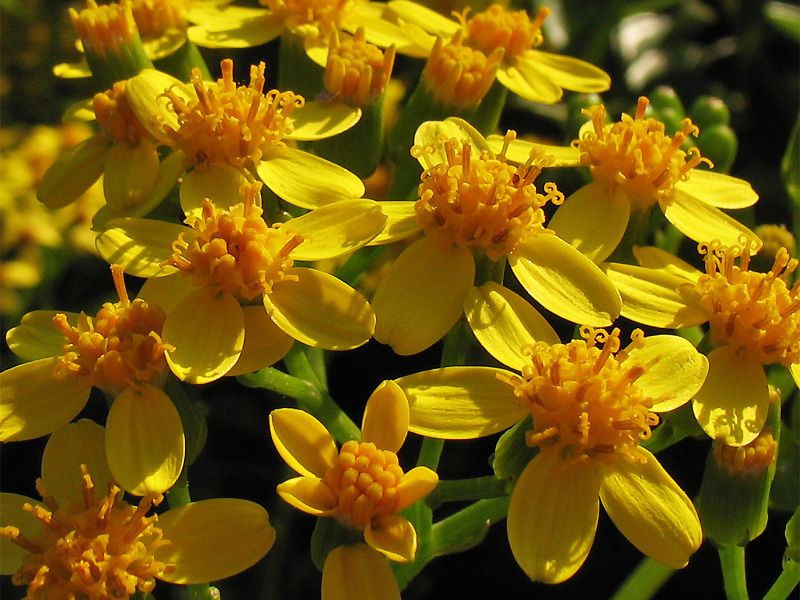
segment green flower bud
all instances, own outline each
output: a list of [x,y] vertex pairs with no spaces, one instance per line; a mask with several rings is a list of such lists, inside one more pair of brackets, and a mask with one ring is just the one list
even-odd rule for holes
[[709,158],[714,164],[714,171],[725,173],[728,172],[733,164],[738,148],[738,139],[735,133],[729,126],[720,124],[711,126],[706,128],[700,128],[700,132],[697,138],[697,145],[700,149],[702,156]]
[[689,114],[695,123],[701,130],[716,125],[730,125],[730,111],[725,103],[722,99],[711,96],[701,96],[696,99],[689,110]]

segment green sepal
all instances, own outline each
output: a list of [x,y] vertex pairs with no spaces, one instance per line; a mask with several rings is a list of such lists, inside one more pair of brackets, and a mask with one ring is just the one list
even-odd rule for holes
[[169,74],[183,82],[189,83],[192,69],[196,68],[200,69],[203,81],[213,81],[212,76],[196,45],[188,40],[175,51],[175,52],[155,61],[154,64],[157,70]]
[[506,491],[510,494],[523,470],[538,453],[538,448],[529,447],[526,442],[526,433],[533,429],[532,417],[528,416],[504,433],[498,440],[492,460],[492,467],[497,478],[506,481]]
[[499,82],[495,80],[487,93],[481,101],[472,119],[471,123],[482,135],[487,136],[496,132],[508,95],[508,89]]
[[207,437],[207,421],[205,415],[193,401],[188,398],[180,381],[175,376],[170,374],[165,381],[164,390],[175,405],[178,411],[184,431],[186,453],[185,460],[185,465],[191,465],[203,450]]
[[364,543],[363,536],[361,532],[343,525],[335,518],[323,517],[317,519],[312,535],[310,547],[312,561],[321,573],[328,554],[337,547],[359,543]]

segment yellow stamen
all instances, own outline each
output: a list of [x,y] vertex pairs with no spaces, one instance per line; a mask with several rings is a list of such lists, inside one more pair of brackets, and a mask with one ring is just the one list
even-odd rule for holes
[[111,89],[103,93],[96,94],[93,99],[93,108],[98,123],[104,135],[115,143],[124,143],[132,147],[137,146],[140,140],[152,138],[135,114],[130,105],[125,94],[127,81],[116,82]]
[[497,49],[504,49],[506,58],[511,59],[520,55],[530,48],[541,45],[543,41],[541,26],[551,11],[545,7],[541,7],[535,19],[531,20],[527,12],[523,10],[517,11],[508,11],[499,4],[493,4],[484,11],[476,14],[468,19],[467,11],[456,15],[465,27],[467,34],[467,43],[489,55]]
[[340,38],[338,32],[334,32],[331,38],[327,63],[324,78],[326,90],[336,97],[355,106],[363,107],[371,103],[384,92],[391,76],[396,52],[393,46],[384,53],[376,46],[365,41],[365,31],[361,27],[353,37]]
[[769,427],[765,427],[755,440],[744,446],[738,447],[728,446],[720,442],[715,442],[713,446],[713,457],[716,463],[727,470],[729,474],[744,477],[754,477],[763,474],[777,459],[778,444]]
[[108,54],[120,55],[126,47],[130,47],[133,41],[139,37],[138,30],[132,14],[130,0],[121,0],[117,3],[100,6],[93,0],[87,0],[87,7],[79,12],[69,7],[69,15],[74,28],[80,37],[85,50],[104,57]]

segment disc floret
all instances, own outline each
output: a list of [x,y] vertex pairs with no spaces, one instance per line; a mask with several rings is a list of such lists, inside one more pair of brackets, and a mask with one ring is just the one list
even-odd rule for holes
[[506,57],[512,59],[522,54],[529,49],[541,45],[544,40],[541,30],[541,26],[551,11],[545,7],[541,7],[536,17],[532,21],[526,10],[514,11],[509,11],[498,4],[493,4],[487,9],[468,18],[466,11],[458,16],[466,30],[469,44],[479,49],[488,55],[497,49],[504,48]]

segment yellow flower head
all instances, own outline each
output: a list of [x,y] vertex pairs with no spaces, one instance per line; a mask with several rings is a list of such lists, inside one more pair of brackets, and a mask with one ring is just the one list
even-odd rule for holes
[[139,37],[137,26],[132,14],[130,0],[121,0],[117,3],[99,6],[95,0],[87,0],[87,7],[79,12],[73,8],[69,8],[69,14],[73,27],[80,37],[85,51],[104,57],[108,54],[118,56]]
[[533,21],[525,10],[509,11],[498,4],[493,4],[485,10],[468,17],[469,9],[465,9],[463,13],[457,15],[467,33],[468,42],[488,55],[501,48],[505,50],[505,54],[510,60],[519,56],[529,49],[540,46],[545,41],[540,28],[551,11],[546,7],[541,7]]
[[342,17],[358,0],[259,0],[260,4],[265,7],[276,17],[282,21],[288,29],[292,30],[304,25],[313,25],[318,28],[321,35],[327,37],[333,33],[333,29],[341,22]]
[[765,427],[753,441],[744,446],[730,446],[716,441],[713,445],[713,458],[716,464],[723,468],[731,475],[743,478],[760,476],[777,461],[778,443],[769,427]]
[[186,16],[189,0],[132,0],[131,7],[134,20],[144,41],[155,39],[173,32],[180,32],[185,41],[185,32],[188,24]]
[[744,240],[742,245],[724,246],[718,243],[700,244],[699,251],[705,255],[705,274],[698,278],[695,288],[700,297],[699,303],[707,312],[713,343],[732,346],[765,365],[778,363],[787,367],[800,361],[800,282],[789,287],[788,278],[798,265],[798,260],[790,257],[786,248],[781,248],[776,255],[771,269],[766,274],[748,270],[749,263],[756,250],[751,242]]
[[348,36],[343,38],[336,31],[332,34],[325,71],[324,80],[325,87],[328,92],[338,98],[355,106],[363,107],[376,100],[386,89],[391,77],[396,53],[394,46],[383,52],[376,46],[366,41],[364,28],[360,28],[352,37]]
[[589,167],[595,181],[601,181],[612,191],[618,186],[622,187],[631,202],[633,211],[648,210],[659,201],[670,201],[675,183],[684,180],[689,170],[704,162],[713,167],[711,161],[700,156],[699,150],[694,147],[685,152],[681,147],[691,135],[696,135],[700,131],[688,118],[683,120],[683,129],[672,136],[666,135],[664,122],[645,116],[650,99],[640,96],[635,117],[623,114],[621,120],[610,125],[606,125],[606,113],[604,105],[598,105],[582,111],[591,117],[593,131],[587,131],[572,144],[581,151],[580,164]]

